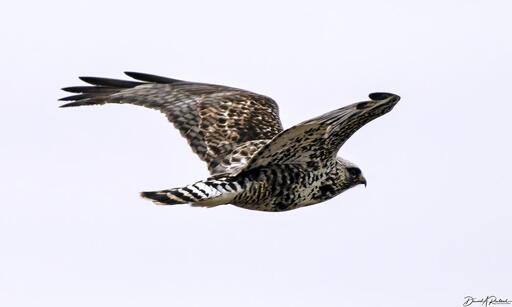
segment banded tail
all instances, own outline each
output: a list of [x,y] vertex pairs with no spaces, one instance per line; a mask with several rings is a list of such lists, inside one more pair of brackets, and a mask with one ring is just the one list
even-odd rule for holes
[[208,207],[212,207],[224,204],[229,204],[242,189],[240,185],[236,182],[231,182],[219,180],[208,180],[204,181],[200,181],[184,187],[158,191],[142,192],[141,196],[152,200],[156,204],[162,205],[189,204],[193,206]]

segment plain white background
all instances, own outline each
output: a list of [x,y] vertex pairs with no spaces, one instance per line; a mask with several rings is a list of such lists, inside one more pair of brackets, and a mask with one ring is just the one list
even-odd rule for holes
[[[252,1],[49,1],[4,2],[0,11],[0,85],[1,92],[0,135],[0,306],[461,306],[465,296],[495,296],[512,299],[512,203],[510,194],[512,110],[510,94],[512,62],[510,1]],[[81,85],[77,75],[120,77],[125,69],[190,80],[230,85],[269,95],[280,104],[282,121],[286,127],[350,103],[364,100],[371,91],[391,91],[403,97],[393,111],[362,128],[342,149],[340,155],[360,165],[368,181],[368,188],[357,187],[325,203],[285,213],[255,212],[227,206],[209,210],[185,206],[159,207],[137,197],[140,191],[175,187],[207,177],[206,168],[162,115],[152,110],[123,105],[58,110],[61,86]]]

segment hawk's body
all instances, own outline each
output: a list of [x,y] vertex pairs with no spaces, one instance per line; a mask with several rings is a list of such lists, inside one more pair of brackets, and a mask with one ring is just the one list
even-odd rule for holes
[[212,177],[185,187],[153,192],[143,192],[142,196],[161,204],[176,204],[189,203],[193,205],[210,207],[223,204],[233,204],[243,208],[266,211],[284,211],[318,203],[333,197],[354,186],[366,182],[359,169],[350,162],[336,157],[338,150],[355,131],[368,122],[392,109],[400,97],[386,93],[375,93],[370,95],[371,101],[353,104],[312,119],[283,131],[278,112],[278,106],[271,98],[243,90],[223,86],[189,82],[139,73],[126,73],[132,77],[143,82],[87,77],[80,78],[93,86],[70,87],[63,90],[80,94],[61,99],[71,102],[62,107],[114,103],[128,103],[152,108],[162,111],[188,141],[195,153],[207,163]]

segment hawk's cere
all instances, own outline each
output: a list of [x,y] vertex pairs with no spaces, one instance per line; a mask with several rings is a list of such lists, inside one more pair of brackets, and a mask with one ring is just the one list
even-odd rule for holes
[[227,204],[249,209],[265,211],[285,211],[315,204],[331,198],[354,186],[367,183],[360,169],[352,163],[336,156],[339,149],[352,134],[368,122],[390,111],[399,100],[399,96],[388,93],[373,93],[369,95],[370,100],[349,105],[314,118],[284,130],[280,121],[276,102],[268,97],[240,89],[217,85],[191,82],[135,72],[125,72],[136,81],[127,81],[107,78],[81,77],[83,81],[92,85],[62,88],[62,90],[78,94],[60,99],[71,102],[60,107],[66,107],[112,103],[127,103],[160,110],[188,141],[194,152],[207,164],[212,177],[184,187],[151,192],[141,192],[142,196],[160,204],[172,205],[189,203],[194,206],[209,207]]

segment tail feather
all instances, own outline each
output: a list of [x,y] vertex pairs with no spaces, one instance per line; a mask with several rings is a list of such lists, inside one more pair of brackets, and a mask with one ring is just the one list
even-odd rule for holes
[[160,191],[155,191],[141,192],[141,197],[151,199],[154,203],[159,204],[165,205],[186,204],[187,202],[183,200],[179,200],[174,198],[172,193],[170,192],[173,190],[164,190]]
[[210,180],[206,181],[202,181],[183,187],[158,191],[142,192],[141,197],[151,199],[154,203],[164,205],[189,204],[202,207],[213,207],[219,205],[230,203],[241,190],[241,186],[235,182],[229,182],[217,180]]

